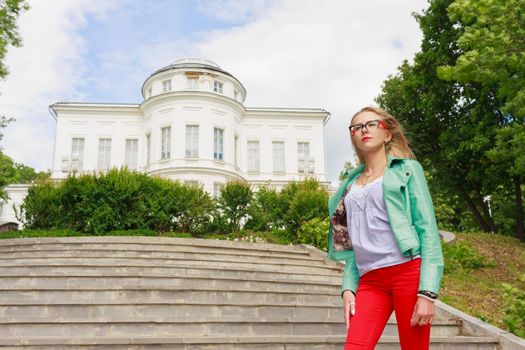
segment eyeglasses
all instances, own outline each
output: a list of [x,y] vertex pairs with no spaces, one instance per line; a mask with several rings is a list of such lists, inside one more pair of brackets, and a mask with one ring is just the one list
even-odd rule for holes
[[363,128],[367,130],[369,132],[374,132],[381,126],[386,129],[387,128],[385,124],[379,119],[375,120],[371,120],[365,123],[361,123],[349,126],[349,129],[352,136],[356,135],[358,133],[363,131]]

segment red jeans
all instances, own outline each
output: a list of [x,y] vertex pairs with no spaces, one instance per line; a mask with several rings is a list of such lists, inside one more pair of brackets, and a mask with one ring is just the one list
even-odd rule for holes
[[417,299],[421,259],[417,258],[408,262],[397,265],[381,268],[367,272],[361,277],[356,295],[355,315],[351,316],[349,329],[345,346],[345,350],[373,350],[377,343],[393,310],[395,311],[400,342],[402,350],[422,350],[429,349],[430,333],[430,325],[422,326],[417,325],[412,327],[410,322]]

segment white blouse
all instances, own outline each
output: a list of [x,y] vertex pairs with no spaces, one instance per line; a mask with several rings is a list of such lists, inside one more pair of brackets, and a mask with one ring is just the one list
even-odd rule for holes
[[356,257],[357,268],[360,276],[371,270],[395,265],[406,262],[412,259],[402,255],[397,245],[390,226],[384,200],[382,184],[382,176],[363,186],[358,185],[354,182],[344,200],[347,218],[348,230]]

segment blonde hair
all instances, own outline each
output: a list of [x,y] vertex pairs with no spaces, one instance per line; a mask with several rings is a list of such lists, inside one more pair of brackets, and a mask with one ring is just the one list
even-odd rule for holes
[[[372,107],[365,107],[353,115],[351,119],[351,125],[355,117],[364,112],[372,112],[378,115],[382,121],[387,127],[388,132],[392,134],[391,140],[385,144],[385,149],[387,154],[397,157],[404,158],[417,159],[410,148],[409,143],[404,133],[404,129],[395,118],[383,109],[376,107]],[[365,163],[365,158],[362,151],[357,148],[353,137],[351,139],[352,143],[360,163]]]

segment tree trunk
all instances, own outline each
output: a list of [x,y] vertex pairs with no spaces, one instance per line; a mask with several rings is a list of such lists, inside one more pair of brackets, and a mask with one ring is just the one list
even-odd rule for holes
[[491,231],[491,227],[490,226],[482,216],[480,212],[478,210],[474,202],[470,197],[466,190],[463,188],[461,184],[457,184],[456,186],[460,195],[465,201],[469,209],[470,210],[479,226],[486,232],[490,232]]
[[518,175],[513,176],[513,180],[515,192],[515,196],[516,216],[516,235],[520,240],[525,241],[524,226],[524,216],[523,203],[521,187],[521,177]]
[[487,223],[490,229],[489,232],[497,233],[497,227],[490,212],[488,208],[488,204],[484,201],[481,192],[477,183],[474,183],[473,185],[475,192],[475,196],[479,206],[482,210]]

